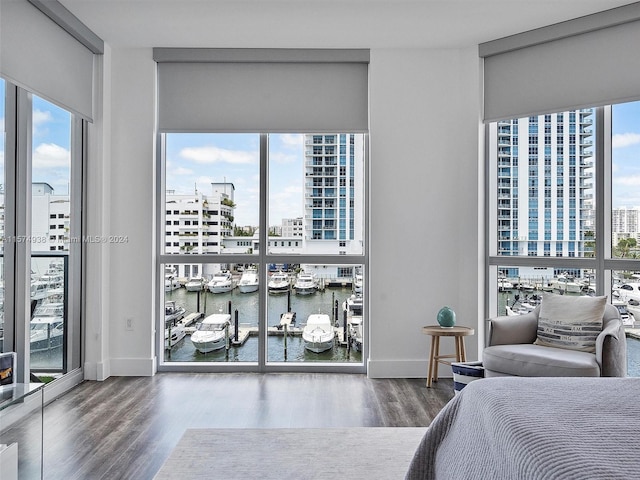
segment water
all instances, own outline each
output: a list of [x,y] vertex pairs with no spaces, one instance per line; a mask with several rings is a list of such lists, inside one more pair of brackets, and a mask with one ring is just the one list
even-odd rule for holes
[[[213,293],[206,291],[200,292],[200,307],[198,311],[198,293],[181,288],[165,294],[165,300],[172,300],[186,309],[186,315],[199,311],[207,315],[227,312],[231,301],[232,324],[235,318],[235,310],[238,310],[238,319],[241,327],[258,327],[258,302],[261,292],[241,293],[237,288],[227,293]],[[302,336],[287,336],[287,355],[285,360],[283,336],[267,336],[267,358],[269,362],[337,362],[362,363],[362,353],[336,344],[333,349],[318,354],[305,350]],[[178,362],[258,362],[258,336],[251,337],[241,346],[231,346],[228,353],[223,349],[204,354],[196,350],[188,335],[170,350],[165,350],[165,361]],[[338,320],[342,327],[342,304],[352,293],[351,288],[335,287],[328,287],[309,295],[297,295],[292,292],[290,296],[291,311],[296,312],[296,326],[304,324],[310,314],[321,313],[329,314],[334,319],[333,306],[338,302]],[[288,294],[269,294],[267,300],[267,324],[272,327],[279,324],[281,314],[288,311]]]

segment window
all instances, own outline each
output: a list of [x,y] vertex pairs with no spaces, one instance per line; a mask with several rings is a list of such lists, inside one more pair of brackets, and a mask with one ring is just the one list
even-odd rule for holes
[[[493,239],[489,257],[489,275],[497,286],[489,297],[490,315],[508,313],[509,302],[517,301],[518,305],[545,290],[571,295],[607,295],[623,314],[623,319],[629,326],[640,319],[633,316],[636,301],[629,293],[637,283],[637,273],[640,269],[638,210],[639,204],[637,176],[640,153],[640,101],[546,115],[545,119],[557,134],[557,142],[569,146],[569,162],[564,162],[560,149],[551,149],[556,152],[544,161],[550,169],[549,195],[545,187],[545,219],[537,217],[535,209],[529,209],[514,200],[503,186],[510,177],[508,170],[501,168],[505,155],[500,153],[512,138],[504,133],[507,125],[530,123],[531,117],[493,123],[489,126],[492,142],[490,153],[493,175],[491,227]],[[514,210],[528,216],[527,231],[517,230],[508,223]],[[515,229],[514,242],[503,242],[501,232]],[[609,175],[611,179],[611,189],[603,180],[601,189],[595,184]],[[530,180],[531,172],[522,172],[519,182]],[[544,233],[545,242],[534,242],[537,233]],[[610,151],[598,150],[597,145],[611,145]],[[504,266],[504,255],[510,255],[509,266]],[[529,200],[537,193],[529,188]],[[602,158],[598,157],[598,151],[603,151]],[[536,160],[530,156],[530,164]],[[514,285],[510,290],[504,286]],[[527,141],[522,137],[520,144]]]
[[[209,134],[165,133],[164,204],[159,209],[166,217],[169,204],[178,206],[182,223],[176,226],[161,220],[164,276],[165,326],[164,367],[169,368],[181,364],[290,364],[322,363],[362,365],[363,335],[362,286],[364,275],[364,214],[365,134]],[[325,184],[339,181],[346,171],[325,167],[319,180],[319,169],[334,161],[330,148],[341,136],[354,146],[348,160],[354,167],[353,187],[344,193],[354,208],[336,210],[335,190],[316,187],[318,180]],[[198,337],[184,333],[191,327],[204,330],[203,321],[212,315],[224,315],[217,348],[198,343]],[[303,334],[307,323],[327,320],[331,343],[312,346]],[[350,236],[338,241],[337,220],[352,226]],[[261,211],[265,212],[267,225],[261,225]],[[166,238],[180,238],[180,243],[169,243]],[[212,237],[221,237],[221,242],[209,242]],[[268,232],[265,240],[260,239],[262,231]],[[268,171],[268,177],[261,178],[261,171]],[[197,263],[189,259],[198,254]]]

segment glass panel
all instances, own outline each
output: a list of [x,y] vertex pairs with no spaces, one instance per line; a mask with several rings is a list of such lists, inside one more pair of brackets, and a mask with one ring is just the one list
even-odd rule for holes
[[638,258],[638,243],[640,239],[640,233],[638,217],[640,209],[640,102],[632,102],[612,106],[612,254],[613,258]]
[[637,271],[612,271],[612,289],[611,296],[613,303],[620,310],[622,319],[627,335],[627,344],[628,376],[636,377],[640,377],[640,276]]
[[497,251],[500,256],[530,256],[579,257],[593,256],[595,236],[594,229],[594,166],[593,151],[595,114],[593,108],[536,116],[497,122],[497,138],[492,153],[492,161],[497,169]]
[[[68,256],[70,235],[70,187],[71,183],[70,168],[71,117],[70,113],[34,95],[33,100],[32,125],[32,219],[30,240],[32,253],[31,300],[32,319],[31,324],[31,368],[41,370],[63,370],[63,352],[65,348],[67,316],[65,263]],[[59,256],[50,253],[58,252]]]
[[268,288],[268,362],[362,362],[362,353],[364,333],[362,265],[321,265],[304,264],[300,265],[270,265]]
[[268,254],[306,254],[361,255],[364,251],[364,134],[335,133],[331,134],[269,134],[269,237]]
[[176,264],[164,265],[165,336],[165,362],[258,362],[258,321],[259,283],[257,275],[259,265],[249,264]]
[[257,232],[259,208],[259,135],[251,134],[184,134],[172,133],[166,135],[166,164],[165,254],[239,254],[257,253],[258,245]]
[[543,292],[552,292],[558,294],[574,296],[589,295],[595,295],[595,271],[590,269],[579,269],[544,267],[523,267],[502,266],[498,268],[498,315],[516,315],[529,312],[541,303]]
[[4,280],[5,276],[4,267],[4,243],[5,231],[4,227],[5,221],[5,187],[6,183],[5,174],[5,138],[6,134],[4,114],[5,116],[5,99],[6,85],[4,80],[0,78],[0,173],[0,266],[0,352],[4,352]]

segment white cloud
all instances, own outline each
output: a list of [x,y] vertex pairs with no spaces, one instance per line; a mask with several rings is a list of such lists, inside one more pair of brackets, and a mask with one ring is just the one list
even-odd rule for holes
[[613,184],[623,186],[640,187],[640,175],[630,175],[626,176],[620,176],[616,177],[612,180]]
[[279,136],[284,146],[292,148],[301,148],[303,145],[304,135],[300,134],[283,134]]
[[301,158],[299,154],[287,154],[283,152],[271,152],[269,158],[273,162],[279,164],[287,164],[294,163]]
[[38,127],[45,123],[52,121],[53,119],[51,112],[45,111],[35,110],[32,116],[32,120],[34,127]]
[[183,176],[195,174],[193,170],[182,167],[177,167],[175,168],[171,168],[167,170],[167,173],[171,175],[176,175]]
[[613,135],[612,140],[612,148],[622,148],[640,144],[640,133],[624,133],[622,134],[617,134]]
[[70,162],[70,151],[58,145],[51,143],[44,143],[37,146],[33,153],[33,168],[55,168],[64,167],[69,168]]
[[258,163],[259,157],[259,152],[235,150],[231,150],[210,146],[206,147],[190,147],[182,149],[179,154],[183,159],[203,164],[223,163],[236,164],[253,164]]

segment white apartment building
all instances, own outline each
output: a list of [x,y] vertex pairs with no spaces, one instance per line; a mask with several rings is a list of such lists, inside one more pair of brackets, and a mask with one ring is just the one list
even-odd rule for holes
[[[497,155],[497,178],[498,254],[506,256],[548,256],[581,257],[590,253],[590,231],[594,229],[593,218],[593,109],[583,109],[561,113],[535,116],[498,122],[496,128],[497,146],[491,155]],[[501,272],[508,276],[518,276],[518,269]]]
[[282,224],[279,228],[278,234],[283,237],[303,237],[303,220],[302,216],[297,218],[289,219],[282,219]]
[[55,251],[68,251],[70,223],[70,206],[69,195],[55,195],[54,189],[47,183],[32,183],[32,213],[31,248],[32,252]]
[[[168,191],[166,195],[165,228],[165,253],[170,254],[186,253],[199,254],[220,254],[223,248],[223,238],[231,236],[233,232],[234,210],[235,206],[234,199],[235,188],[233,183],[211,183],[212,189],[210,195],[197,191],[193,194],[176,194]],[[189,265],[179,264],[177,273],[178,277],[187,278],[194,276],[213,276],[215,265]]]
[[621,207],[612,210],[612,245],[616,246],[621,239],[634,238],[640,245],[640,232],[638,220],[640,211],[640,207]]
[[363,227],[363,219],[364,149],[364,135],[336,133],[334,134],[306,134],[304,141],[305,154],[304,169],[304,216],[303,233],[305,252],[312,254],[324,253],[357,254],[362,253]]

